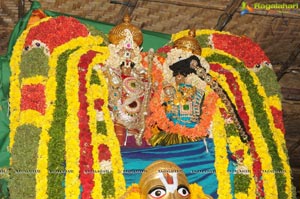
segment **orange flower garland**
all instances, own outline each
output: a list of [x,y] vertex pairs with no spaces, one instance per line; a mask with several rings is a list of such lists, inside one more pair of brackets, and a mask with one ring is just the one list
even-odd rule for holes
[[[161,70],[157,69],[153,69],[153,80],[158,84],[153,95],[151,100],[149,104],[149,109],[151,114],[147,117],[146,122],[147,127],[144,135],[146,139],[150,139],[152,135],[151,129],[154,127],[157,127],[169,133],[178,134],[189,137],[193,139],[199,137],[207,136],[209,127],[211,123],[213,115],[216,109],[216,101],[218,98],[217,94],[211,91],[208,91],[205,96],[202,108],[202,114],[199,122],[194,128],[190,128],[176,124],[175,124],[167,118],[164,108],[161,104],[161,94],[163,86],[162,84],[163,80],[163,76]],[[210,90],[208,86],[206,90]]]

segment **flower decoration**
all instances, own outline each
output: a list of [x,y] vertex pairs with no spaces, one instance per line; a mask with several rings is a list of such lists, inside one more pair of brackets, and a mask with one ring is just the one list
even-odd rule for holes
[[[82,36],[82,37],[86,37],[89,33],[87,28],[77,20],[76,19],[71,17],[59,16],[60,17],[49,19],[51,20],[44,21],[46,20],[41,20],[38,26],[32,26],[28,35],[27,35],[24,47],[25,48],[31,45],[33,40],[38,40],[42,42],[48,46],[50,52],[52,52],[54,48],[63,44],[69,41],[74,38]],[[67,26],[65,25],[68,24]]]
[[26,85],[22,87],[21,92],[21,111],[23,111],[29,109],[35,110],[39,112],[44,115],[45,113],[46,106],[45,101],[46,103],[45,94],[45,89],[44,85],[40,84],[35,84],[37,85]]
[[108,146],[104,144],[100,144],[98,147],[99,153],[99,161],[102,162],[100,161],[105,161],[110,160],[111,156],[111,151],[110,153],[109,148]]
[[223,51],[233,56],[238,58],[245,63],[245,66],[249,68],[254,68],[258,66],[256,65],[264,64],[265,62],[270,63],[270,61],[258,44],[254,43],[250,38],[243,36],[241,37],[228,34],[221,34],[215,33],[211,35],[211,42],[212,42],[215,49],[218,49]]
[[[112,148],[116,146],[117,139],[113,140],[114,132],[111,126],[109,112],[102,106],[107,106],[107,100],[99,95],[95,98],[89,98],[92,96],[90,88],[94,89],[95,85],[91,83],[90,76],[96,75],[99,83],[99,73],[92,73],[94,65],[104,63],[108,56],[108,48],[99,46],[103,41],[102,37],[88,36],[87,28],[76,19],[69,17],[58,17],[56,18],[45,18],[25,30],[16,44],[12,58],[12,73],[11,84],[14,91],[11,96],[15,97],[11,102],[14,113],[11,118],[11,140],[10,147],[13,152],[12,159],[13,166],[17,168],[15,159],[23,159],[24,167],[28,157],[18,145],[26,147],[19,138],[23,132],[33,132],[36,138],[30,147],[36,150],[37,158],[32,164],[37,163],[30,169],[40,171],[31,176],[37,179],[36,183],[23,191],[24,198],[29,194],[34,198],[49,198],[62,196],[67,198],[80,197],[85,198],[95,196],[101,197],[109,189],[109,194],[117,197],[122,194],[125,186],[122,174],[118,170],[122,164],[118,150]],[[108,175],[103,174],[102,186],[106,187],[108,181],[113,183],[109,185],[110,189],[95,187],[96,176],[91,171],[98,162],[98,157],[94,159],[94,152],[99,156],[99,151],[93,149],[91,139],[98,135],[90,120],[97,111],[102,111],[106,125],[106,128],[110,130],[109,136],[112,143],[108,145],[110,153],[109,162],[105,160],[100,163],[104,168],[118,171]],[[16,196],[21,188],[17,185],[11,189],[11,195]],[[27,184],[24,178],[20,178],[20,184]],[[98,92],[105,91],[100,87],[104,84],[98,86]],[[32,67],[36,67],[33,73],[29,72]],[[24,61],[28,58],[31,62]],[[107,138],[102,140],[103,144]],[[80,127],[74,129],[74,126]]]
[[[233,153],[238,152],[244,153],[244,164],[249,168],[250,174],[246,184],[235,188],[240,191],[234,193],[234,198],[245,198],[246,196],[271,198],[275,196],[281,198],[291,198],[291,191],[290,187],[291,179],[289,167],[286,163],[287,155],[283,153],[279,140],[284,141],[282,137],[284,130],[282,121],[280,99],[277,92],[269,92],[270,85],[263,81],[262,75],[266,78],[272,74],[273,70],[257,70],[254,68],[258,65],[270,68],[269,60],[259,46],[246,37],[241,37],[233,35],[227,32],[222,32],[211,30],[196,30],[196,37],[201,37],[202,41],[207,41],[206,48],[202,48],[203,52],[202,54],[210,64],[210,73],[225,90],[227,94],[234,104],[247,132],[251,136],[251,140],[246,144],[241,144],[230,118],[223,114],[226,129],[227,141],[230,149]],[[188,31],[182,31],[171,36],[173,41],[188,34]],[[288,171],[283,174],[263,171],[286,170]],[[220,161],[221,156],[216,156],[216,161]],[[270,156],[274,157],[277,162],[271,160]],[[217,132],[213,131],[214,140]],[[217,180],[222,183],[224,178]],[[223,191],[230,187],[223,187]],[[273,80],[271,84],[277,84]],[[242,180],[238,176],[237,181]],[[216,143],[216,147],[221,144]],[[251,71],[244,69],[249,68]],[[219,123],[213,125],[221,125]],[[208,39],[203,38],[208,36]]]
[[[118,54],[121,50],[112,44],[107,47],[102,45],[104,37],[92,36],[87,27],[75,18],[61,16],[55,18],[47,17],[31,25],[23,32],[16,43],[11,59],[10,100],[11,109],[10,122],[10,138],[11,164],[13,171],[24,168],[31,171],[36,171],[26,178],[21,175],[13,172],[10,190],[12,198],[18,198],[19,193],[28,198],[121,198],[125,192],[125,180],[122,173],[123,163],[108,106],[108,89],[104,75],[101,70],[105,64],[117,67],[119,63],[119,57],[109,56],[109,50]],[[164,98],[163,91],[166,82],[174,86],[176,80],[168,66],[192,55],[191,53],[172,48],[172,42],[188,34],[187,29],[173,35],[170,43],[157,51],[159,56],[154,57],[154,66],[152,70],[152,80],[156,90],[152,94],[149,106],[149,115],[146,119],[147,127],[145,136],[148,140],[154,135],[163,132],[185,136],[194,141],[207,136],[213,137],[215,148],[215,165],[219,198],[292,198],[291,170],[288,161],[284,138],[284,127],[282,119],[282,109],[278,91],[270,92],[262,77],[272,72],[268,59],[261,48],[247,37],[241,37],[225,32],[210,30],[196,30],[199,43],[205,44],[202,50],[202,55],[198,57],[206,73],[224,89],[251,140],[245,144],[240,140],[239,131],[224,103],[212,88],[200,80],[196,74],[187,75],[187,83],[205,91],[205,97],[202,106],[202,114],[199,123],[192,129],[172,123],[166,116],[162,103]],[[247,175],[234,173],[234,183],[231,182],[227,149],[236,157],[242,157],[244,166],[250,171]],[[134,184],[128,188],[124,198],[140,198],[139,187]],[[203,189],[197,185],[190,185],[191,198],[204,198]],[[147,66],[146,55],[137,48],[136,63],[142,63],[137,67]],[[123,47],[132,48],[132,44],[128,43]],[[30,150],[26,148],[30,144]]]

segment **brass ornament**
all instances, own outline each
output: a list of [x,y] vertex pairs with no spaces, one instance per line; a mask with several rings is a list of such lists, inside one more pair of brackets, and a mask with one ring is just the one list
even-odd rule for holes
[[174,47],[178,48],[183,50],[192,52],[194,54],[201,56],[201,51],[202,53],[201,47],[198,42],[196,38],[195,37],[196,35],[195,30],[190,30],[187,36],[182,37],[178,39],[174,42]]
[[[171,162],[163,160],[158,160],[153,163],[146,168],[143,173],[140,180],[139,185],[141,193],[141,199],[148,199],[153,198],[149,195],[156,194],[162,194],[161,199],[175,198],[176,199],[188,199],[191,197],[189,191],[189,184],[186,176],[182,169],[175,164]],[[180,193],[180,189],[179,185],[187,188]],[[172,188],[167,188],[170,186]],[[157,190],[157,193],[154,191]],[[173,187],[173,192],[172,190]]]
[[141,30],[136,26],[130,23],[131,21],[130,17],[129,15],[125,15],[123,19],[123,23],[118,24],[118,25],[111,29],[108,36],[109,40],[111,43],[116,45],[119,44],[120,41],[126,38],[126,29],[130,31],[133,37],[134,42],[139,46],[143,43],[143,36]]

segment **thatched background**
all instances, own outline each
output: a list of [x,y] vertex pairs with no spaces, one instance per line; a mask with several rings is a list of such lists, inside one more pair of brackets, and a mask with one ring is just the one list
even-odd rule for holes
[[[103,22],[115,24],[120,22],[125,13],[129,13],[132,19],[132,23],[143,29],[171,34],[187,28],[207,29],[214,28],[221,28],[217,24],[232,13],[232,17],[226,25],[223,30],[239,35],[245,35],[251,38],[261,46],[271,60],[281,85],[284,99],[283,100],[284,117],[287,134],[287,144],[291,158],[290,162],[293,169],[295,184],[299,190],[300,166],[300,132],[298,126],[300,122],[300,16],[300,6],[292,12],[282,14],[273,12],[262,11],[240,16],[240,0],[183,0],[117,0],[113,1],[107,0],[40,0],[43,9],[66,13]],[[20,2],[24,2],[24,11],[26,12],[30,6],[30,1],[8,0],[0,0],[0,54],[5,54],[10,34],[14,26],[18,20],[18,16],[23,14],[22,11]],[[250,4],[257,2],[292,3],[299,3],[295,0],[275,1],[258,1],[248,0],[247,3]]]

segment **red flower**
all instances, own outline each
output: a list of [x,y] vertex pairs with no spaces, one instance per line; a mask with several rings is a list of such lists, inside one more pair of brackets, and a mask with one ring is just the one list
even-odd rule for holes
[[283,121],[283,114],[281,110],[279,110],[275,107],[271,106],[270,108],[271,108],[272,113],[275,126],[275,127],[279,129],[285,134],[285,129]]
[[99,157],[99,162],[103,161],[104,160],[110,160],[111,156],[111,153],[108,146],[104,144],[100,144],[98,148],[99,152],[99,156],[98,159]]
[[33,84],[29,85],[24,85],[21,90],[21,110],[25,110],[30,109],[35,110],[39,112],[44,115],[45,114],[46,104],[45,90],[45,86],[41,84]]
[[94,102],[94,108],[99,111],[102,111],[102,107],[104,103],[104,100],[102,99],[96,99]]
[[257,64],[261,64],[265,61],[270,62],[270,61],[258,44],[254,43],[250,38],[246,37],[241,37],[232,35],[222,34],[213,34],[213,40],[214,48],[222,50],[243,61],[246,66],[246,67],[251,68],[255,67]]
[[160,48],[157,50],[157,53],[167,53],[171,51],[172,47],[170,46],[164,46]]
[[78,65],[78,69],[79,81],[80,82],[79,86],[78,99],[79,97],[80,108],[78,112],[80,133],[79,135],[80,141],[80,158],[79,162],[80,168],[80,179],[83,189],[82,198],[91,198],[91,191],[94,187],[94,183],[93,179],[94,177],[93,173],[86,173],[85,170],[91,170],[94,160],[92,155],[92,151],[93,147],[91,144],[91,133],[89,125],[89,120],[90,120],[87,109],[89,105],[87,99],[87,83],[86,79],[87,71],[89,65],[96,54],[92,51],[89,52],[80,57],[80,61]]
[[52,52],[54,48],[63,44],[69,41],[74,38],[80,37],[84,37],[88,36],[89,32],[87,28],[76,19],[71,17],[62,16],[58,16],[60,17],[53,18],[47,21],[41,23],[37,26],[31,28],[26,39],[24,47],[29,46],[30,46],[33,40],[39,40],[47,45],[48,47],[51,53]]
[[244,152],[241,148],[241,150],[237,150],[235,153],[236,156],[239,157],[243,157],[244,156]]

